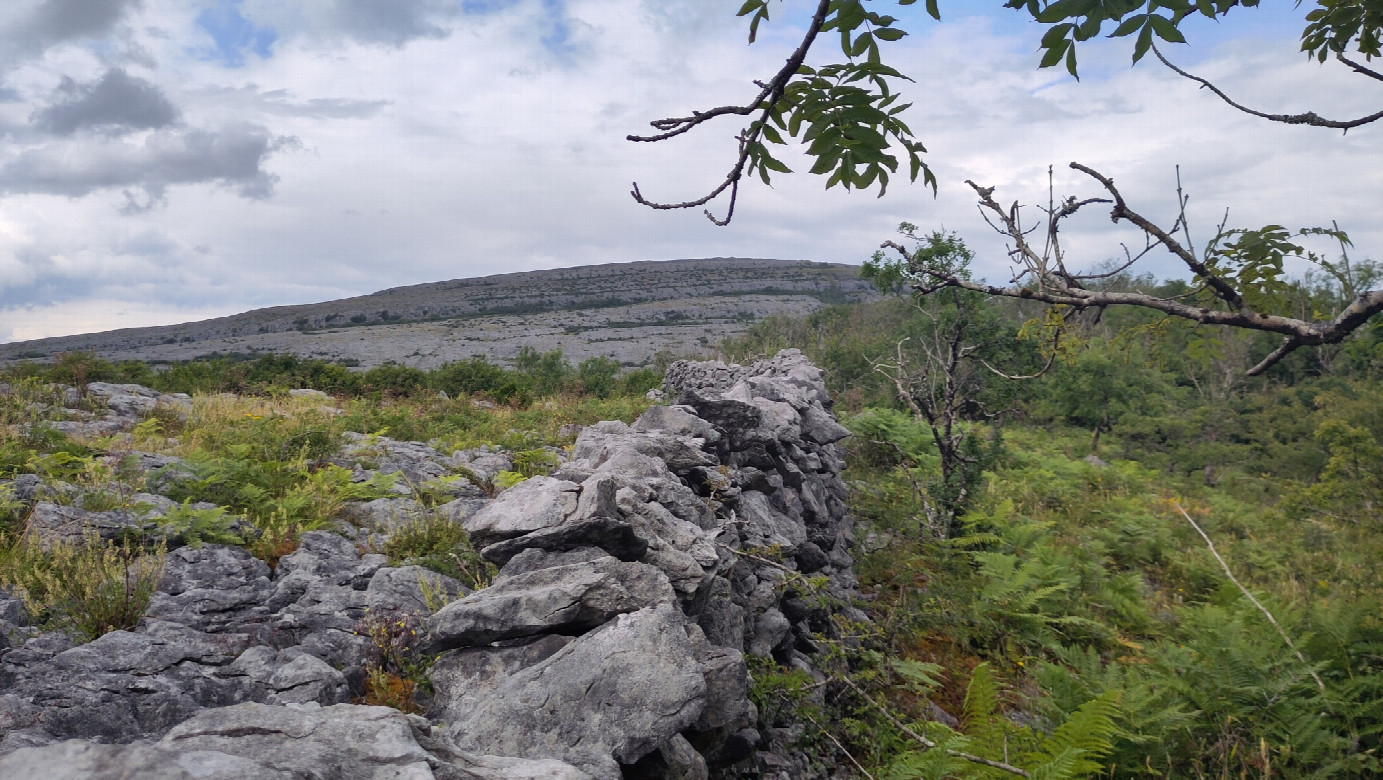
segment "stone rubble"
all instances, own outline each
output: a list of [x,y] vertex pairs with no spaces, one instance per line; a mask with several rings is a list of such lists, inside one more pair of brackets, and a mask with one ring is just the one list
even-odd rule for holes
[[[833,419],[820,372],[794,350],[750,366],[681,362],[670,367],[664,389],[673,405],[652,407],[632,425],[608,421],[583,429],[561,466],[491,497],[485,485],[514,464],[499,450],[444,454],[425,444],[356,435],[334,461],[364,478],[394,472],[409,486],[442,485],[452,499],[439,513],[462,525],[483,557],[501,568],[492,585],[477,591],[419,567],[390,567],[384,555],[362,553],[357,540],[377,540],[427,510],[410,495],[355,504],[341,514],[337,532],[311,531],[273,570],[241,548],[209,544],[170,550],[162,582],[139,626],[75,646],[64,635],[27,628],[18,601],[0,591],[0,777],[341,778],[798,778],[816,776],[793,748],[791,724],[763,722],[749,697],[749,655],[814,673],[819,637],[840,638],[838,619],[864,620],[849,552],[853,538],[837,442],[848,433]],[[450,602],[425,620],[427,649],[437,654],[427,718],[349,702],[363,690],[369,640],[356,632],[368,613],[425,615],[437,592]],[[103,530],[101,513],[63,515],[68,526]],[[15,494],[34,496],[38,487],[22,477],[10,483]],[[124,386],[120,398],[163,400]],[[177,469],[178,463],[150,458],[150,469]],[[141,401],[120,401],[118,407],[150,409]],[[828,599],[806,598],[815,587]]]

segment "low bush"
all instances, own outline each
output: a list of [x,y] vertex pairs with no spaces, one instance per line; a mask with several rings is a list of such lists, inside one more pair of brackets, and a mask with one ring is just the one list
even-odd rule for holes
[[22,540],[0,553],[0,582],[20,589],[32,620],[69,632],[77,640],[90,641],[112,631],[133,628],[141,618],[162,576],[165,555],[162,547],[148,551],[129,542],[115,543],[91,537],[82,545],[57,544],[44,551],[32,537]]
[[493,566],[479,557],[461,525],[431,512],[421,518],[404,524],[393,531],[382,551],[389,557],[391,565],[418,565],[460,581],[472,589],[480,589],[487,586],[497,572]]

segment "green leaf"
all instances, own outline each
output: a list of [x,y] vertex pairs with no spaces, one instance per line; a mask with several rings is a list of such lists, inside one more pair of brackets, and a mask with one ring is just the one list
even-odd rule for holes
[[874,31],[874,36],[885,41],[897,41],[907,35],[905,31],[894,28],[879,28]]
[[1137,62],[1142,59],[1150,48],[1152,43],[1152,29],[1151,24],[1143,27],[1136,41],[1133,56],[1133,62]]
[[1069,40],[1062,40],[1055,46],[1048,49],[1045,53],[1040,62],[1039,67],[1044,68],[1052,67],[1061,61],[1067,50],[1071,45]]
[[1185,43],[1186,41],[1184,37],[1171,21],[1166,18],[1159,15],[1154,14],[1150,16],[1150,22],[1151,26],[1156,33],[1158,37],[1166,41],[1176,43]]
[[1145,25],[1148,15],[1136,15],[1130,17],[1119,24],[1109,37],[1123,37],[1131,34]]
[[1068,32],[1074,28],[1074,25],[1069,23],[1055,25],[1051,28],[1041,37],[1040,48],[1049,49],[1056,46],[1067,37]]
[[873,34],[867,31],[858,36],[849,50],[849,56],[853,57],[857,57],[864,53],[872,42]]
[[761,167],[781,173],[792,173],[791,169],[783,163],[769,155],[765,151],[759,159]]

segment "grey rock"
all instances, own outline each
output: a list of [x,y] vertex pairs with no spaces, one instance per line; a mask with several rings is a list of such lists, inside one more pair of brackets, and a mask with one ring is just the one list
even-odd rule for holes
[[278,704],[302,704],[310,702],[326,705],[346,702],[350,697],[346,677],[339,671],[314,656],[296,649],[276,650],[262,645],[248,649],[218,674],[223,678],[238,680],[255,689],[254,700]]
[[[302,535],[296,551],[280,559],[274,577],[281,582],[285,579],[296,576],[300,578],[323,579],[333,584],[342,585],[351,582],[360,572],[361,556],[351,541],[333,533],[322,531],[312,531]],[[376,570],[382,566],[374,566]]]
[[505,491],[470,517],[463,519],[463,525],[475,545],[482,547],[507,539],[560,525],[576,511],[580,485],[539,475],[524,481]]
[[340,510],[339,517],[357,526],[372,530],[391,532],[403,525],[419,520],[428,514],[428,510],[418,501],[409,497],[397,497],[395,498],[381,498],[366,502],[349,502]]
[[272,769],[239,757],[211,751],[180,752],[148,745],[109,745],[80,740],[70,740],[49,746],[24,748],[0,757],[0,777],[51,780],[243,780],[294,780],[291,773]]
[[37,474],[21,474],[10,480],[0,480],[0,496],[7,490],[12,497],[26,504],[33,503],[36,499],[43,481]]
[[398,473],[403,486],[418,485],[452,474],[455,464],[453,459],[420,442],[401,441],[381,436],[368,436],[348,431],[345,435],[348,442],[341,455],[332,459],[336,464],[348,467],[355,464],[369,462],[372,469],[384,474]]
[[541,569],[499,580],[490,587],[450,604],[426,621],[430,649],[441,650],[479,645],[542,633],[577,633],[599,626],[617,615],[674,600],[672,587],[659,569],[643,564],[622,562],[608,556],[599,560]]
[[776,548],[784,555],[793,555],[799,546],[807,541],[806,529],[800,521],[795,521],[777,507],[773,506],[767,495],[757,491],[746,491],[740,496],[735,508],[739,520],[743,522],[742,531],[745,546],[753,548]]
[[753,635],[749,644],[749,652],[754,655],[762,657],[769,657],[774,649],[781,644],[788,634],[792,624],[783,613],[776,609],[771,608],[761,613],[755,620]]
[[142,515],[126,510],[88,511],[75,506],[61,505],[42,500],[35,504],[29,518],[28,529],[37,536],[41,546],[46,550],[57,544],[81,545],[93,534],[104,540],[118,539],[130,534],[138,534],[146,528],[146,522]]
[[0,586],[0,622],[8,623],[15,626],[21,626],[28,624],[28,613],[22,598],[7,588]]
[[209,751],[236,756],[302,780],[361,780],[453,778],[464,780],[495,780],[549,777],[564,780],[585,780],[589,777],[558,761],[536,762],[468,754],[436,742],[427,723],[386,707],[351,705],[280,707],[249,703],[202,713],[175,728],[158,743],[158,747],[175,751]]
[[480,550],[483,558],[503,567],[514,557],[527,550],[561,551],[586,546],[597,546],[620,560],[637,560],[643,557],[650,547],[650,541],[639,525],[613,517],[594,517],[590,519],[567,521],[558,526],[538,531],[492,544]]
[[698,731],[727,730],[733,731],[752,725],[756,715],[754,708],[748,697],[750,676],[743,654],[736,649],[707,646],[702,648],[698,657],[707,687],[707,704],[695,726]]
[[523,640],[521,644],[469,648],[444,653],[433,665],[429,675],[434,687],[441,694],[434,697],[428,715],[432,720],[448,723],[454,722],[474,708],[497,687],[515,673],[544,661],[576,639],[571,636],[548,634]]
[[199,548],[183,547],[169,552],[166,558],[163,577],[146,613],[149,617],[178,623],[204,632],[217,633],[248,630],[251,626],[264,623],[269,612],[267,602],[273,590],[267,565],[242,548],[219,545],[205,545]]
[[720,440],[720,433],[709,423],[697,416],[691,407],[676,405],[669,406],[651,406],[631,425],[634,431],[663,431],[690,438],[700,439],[709,444],[714,444]]
[[545,661],[513,674],[449,727],[448,734],[462,747],[485,753],[537,758],[560,758],[601,779],[620,780],[619,763],[633,763],[697,721],[705,706],[706,684],[678,611],[670,604],[618,616],[607,625],[572,642]]
[[474,474],[482,481],[493,481],[501,471],[512,471],[514,467],[511,458],[505,453],[483,448],[478,449],[454,452],[452,456],[453,467],[462,467]]
[[367,603],[372,612],[391,610],[421,615],[426,615],[433,611],[428,602],[440,601],[442,605],[448,604],[460,597],[468,595],[473,591],[459,581],[422,567],[409,565],[401,567],[380,569],[371,579],[366,590]]
[[47,658],[24,652],[45,639],[40,637],[0,658],[0,678],[9,678],[9,690],[42,706],[33,724],[47,734],[57,738],[80,737],[124,742],[142,736],[155,736],[204,707],[228,704],[245,699],[247,693],[233,682],[216,678],[210,668],[228,663],[245,647],[236,637],[207,635],[175,624],[163,623],[155,625],[153,633],[111,632],[88,644],[72,647]]
[[500,570],[496,580],[515,576],[537,570],[578,563],[591,562],[610,556],[609,552],[601,548],[590,546],[582,546],[568,549],[550,550],[539,548],[527,548],[510,559]]
[[605,421],[583,429],[577,438],[572,455],[574,460],[583,460],[598,469],[614,453],[629,450],[661,460],[672,472],[683,472],[699,466],[707,466],[716,464],[715,457],[700,449],[704,441],[663,431],[649,429],[636,430],[620,421]]
[[456,523],[461,523],[489,503],[488,499],[481,498],[461,497],[437,507],[436,511],[439,516]]

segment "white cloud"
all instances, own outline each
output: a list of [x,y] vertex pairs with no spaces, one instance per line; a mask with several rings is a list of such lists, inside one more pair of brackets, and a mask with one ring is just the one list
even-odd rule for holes
[[[361,34],[345,14],[351,3],[245,2],[245,19],[278,34],[267,57],[248,51],[241,67],[193,53],[213,45],[190,3],[150,0],[121,22],[117,49],[141,48],[154,64],[127,66],[179,111],[181,126],[110,139],[46,137],[28,123],[65,77],[90,85],[114,66],[99,46],[57,46],[13,68],[7,81],[23,100],[0,106],[0,130],[28,145],[1,158],[16,191],[48,193],[0,197],[0,341],[131,325],[176,322],[267,305],[324,300],[405,284],[562,265],[704,256],[773,257],[862,262],[901,220],[957,230],[979,251],[982,273],[1003,277],[1003,243],[981,222],[965,178],[996,189],[1000,200],[1046,203],[1047,165],[1054,165],[1058,193],[1095,194],[1094,184],[1064,166],[1078,159],[1114,177],[1135,206],[1169,223],[1175,212],[1175,165],[1191,195],[1194,235],[1202,242],[1228,206],[1235,224],[1327,225],[1334,218],[1355,235],[1358,256],[1377,256],[1383,233],[1372,208],[1383,183],[1383,147],[1371,127],[1348,134],[1269,125],[1240,114],[1150,61],[1128,69],[1126,40],[1087,50],[1085,83],[1035,69],[1034,40],[976,17],[937,26],[912,24],[913,35],[890,47],[895,62],[918,81],[903,88],[915,107],[908,116],[941,180],[939,195],[896,179],[887,198],[823,190],[819,177],[779,176],[773,189],[747,183],[731,227],[715,228],[698,212],[653,212],[634,203],[627,192],[635,180],[651,199],[681,200],[699,196],[723,177],[733,158],[736,123],[727,119],[665,145],[630,144],[623,136],[646,131],[648,120],[747,99],[794,45],[796,29],[776,21],[748,48],[735,0],[514,0],[483,14],[451,15],[442,4],[401,4],[390,34]],[[1185,55],[1196,69],[1257,106],[1349,115],[1368,102],[1350,78],[1302,60],[1292,42],[1229,41]],[[196,177],[152,151],[151,142],[192,151],[188,133],[252,126],[261,151],[208,173],[216,155],[183,154],[178,160],[203,163]],[[1072,222],[1065,236],[1073,253],[1092,265],[1116,254],[1122,237],[1098,208]],[[124,189],[162,183],[166,206],[122,216]],[[272,197],[241,198],[246,182],[273,183]],[[297,138],[302,147],[269,154],[274,139]],[[791,151],[783,159],[800,171],[810,164]]]

